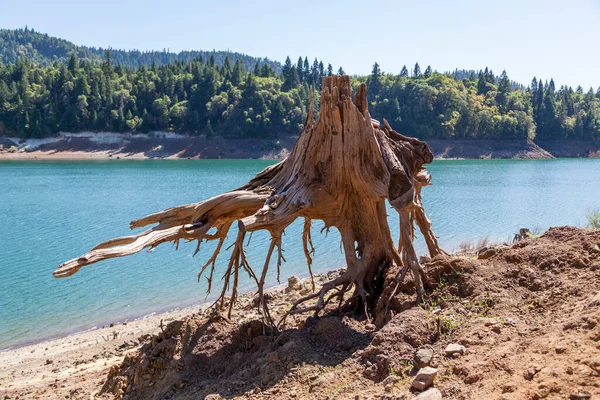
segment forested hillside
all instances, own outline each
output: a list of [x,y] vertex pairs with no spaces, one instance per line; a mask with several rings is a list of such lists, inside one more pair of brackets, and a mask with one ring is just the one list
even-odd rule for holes
[[[102,57],[91,50],[27,30],[2,32],[7,38],[13,32],[45,40],[25,43],[15,61],[0,64],[0,135],[27,137],[43,137],[56,135],[60,132],[96,131],[134,132],[171,131],[194,135],[264,138],[298,134],[305,120],[310,88],[320,90],[321,78],[334,72],[333,67],[316,59],[312,62],[301,56],[295,63],[288,57],[279,74],[271,62],[256,58],[250,69],[242,58],[235,60],[226,55],[220,64],[215,52],[206,57],[200,54],[188,60],[171,60],[167,57],[163,66],[156,62],[146,66],[144,55],[164,53],[143,53],[136,62],[124,61],[135,59],[134,52],[105,51]],[[438,73],[428,66],[423,72],[418,64],[409,69],[405,67],[397,74],[384,73],[376,62],[370,75],[353,77],[353,86],[363,82],[368,85],[371,116],[386,119],[397,129],[406,134],[424,138],[499,139],[585,139],[600,138],[600,91],[555,87],[555,82],[534,78],[530,86],[524,87],[511,81],[504,71],[498,78],[491,70]],[[1,54],[9,52],[5,43],[0,45]],[[335,72],[344,73],[340,67]]]
[[[14,30],[0,29],[0,61],[6,64],[15,63],[21,56],[39,65],[50,65],[55,61],[68,62],[70,55],[74,52],[80,60],[87,60],[99,64],[104,60],[106,49],[76,45],[71,42],[40,33],[27,28]],[[155,64],[159,66],[178,61],[188,62],[199,57],[206,59],[213,57],[217,65],[222,66],[227,56],[233,62],[241,60],[247,69],[253,67],[256,62],[267,63],[277,73],[281,73],[281,63],[267,59],[254,57],[239,53],[224,51],[184,51],[177,53],[165,51],[149,51],[109,49],[114,63],[126,67],[138,68],[142,65],[151,66]]]

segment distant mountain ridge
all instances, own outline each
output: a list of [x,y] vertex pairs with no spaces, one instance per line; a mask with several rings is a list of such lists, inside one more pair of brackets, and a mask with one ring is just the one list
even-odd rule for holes
[[86,59],[97,64],[104,60],[106,50],[110,50],[113,63],[122,65],[126,67],[138,68],[142,65],[150,66],[154,63],[159,66],[178,61],[188,62],[199,57],[207,61],[213,56],[217,65],[222,66],[226,57],[229,57],[232,63],[240,59],[248,71],[252,70],[257,62],[261,64],[268,63],[277,74],[281,73],[282,67],[280,62],[261,57],[255,57],[240,53],[227,51],[183,51],[176,53],[165,51],[116,50],[84,46],[79,46],[69,41],[38,32],[26,27],[22,29],[0,29],[0,61],[5,64],[12,64],[22,57],[41,65],[49,65],[55,61],[67,62],[71,54],[75,53],[79,59]]

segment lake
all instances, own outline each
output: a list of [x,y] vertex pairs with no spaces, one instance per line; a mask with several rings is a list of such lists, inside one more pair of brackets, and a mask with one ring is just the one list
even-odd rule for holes
[[[199,255],[192,257],[196,244],[181,244],[178,251],[169,244],[163,244],[150,254],[143,252],[126,258],[110,260],[87,267],[68,279],[54,279],[51,274],[62,262],[80,255],[104,240],[129,233],[128,225],[131,220],[171,206],[198,201],[240,186],[273,161],[256,160],[110,160],[104,161],[0,161],[0,208],[2,219],[0,226],[0,348],[142,316],[149,313],[202,303],[205,299],[206,281],[197,282],[197,274],[204,261],[211,255],[214,244],[204,244]],[[585,212],[600,207],[600,159],[557,159],[553,160],[436,160],[428,167],[433,177],[433,185],[423,189],[424,204],[443,249],[453,252],[464,241],[476,241],[486,237],[492,241],[507,241],[522,227],[542,229],[559,225],[586,225]],[[316,250],[314,271],[318,273],[343,266],[339,235],[333,231],[326,237],[320,234],[319,223],[314,223],[312,232]],[[289,228],[282,239],[287,261],[282,267],[282,280],[293,274],[307,276],[301,240],[302,223],[298,222]],[[255,233],[247,250],[251,265],[262,265],[269,243],[268,234]],[[390,225],[397,239],[398,216],[390,211]],[[219,269],[224,270],[230,250],[220,256]],[[417,251],[424,254],[425,245],[418,236]],[[247,279],[242,286],[245,292],[253,288]],[[277,284],[273,270],[268,282]]]

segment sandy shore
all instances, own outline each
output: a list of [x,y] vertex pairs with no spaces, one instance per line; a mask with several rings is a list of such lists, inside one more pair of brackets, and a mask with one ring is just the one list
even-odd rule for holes
[[161,320],[164,327],[170,322],[201,311],[199,306],[187,308],[149,316],[144,318],[108,327],[72,334],[65,337],[44,341],[18,348],[0,351],[0,399],[12,399],[8,393],[18,392],[32,398],[41,395],[48,396],[51,389],[56,390],[48,398],[79,398],[77,392],[86,393],[88,398],[99,390],[109,368],[122,361],[125,354],[136,349],[139,343],[139,338],[160,332]]
[[[55,151],[34,151],[10,153],[5,151],[6,152],[0,152],[0,160],[85,160],[96,160],[119,159],[147,159],[151,158],[141,153],[117,153],[110,151],[95,151],[91,152],[83,151],[63,151],[59,152]],[[165,158],[172,159],[176,159],[179,157],[173,156],[165,157]]]

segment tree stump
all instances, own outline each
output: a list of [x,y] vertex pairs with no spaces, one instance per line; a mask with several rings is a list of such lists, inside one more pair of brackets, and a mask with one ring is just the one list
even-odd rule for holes
[[[304,218],[303,244],[309,270],[312,262],[311,220],[322,220],[327,228],[334,227],[340,231],[347,269],[341,276],[327,283],[318,291],[299,300],[289,312],[320,311],[333,297],[343,302],[346,291],[354,290],[347,302],[368,316],[373,313],[384,286],[384,278],[391,267],[397,267],[396,288],[409,269],[413,272],[418,302],[423,292],[423,279],[428,280],[413,249],[414,220],[423,233],[432,256],[442,253],[421,204],[420,191],[431,180],[423,165],[432,161],[433,155],[425,142],[396,133],[384,119],[383,126],[369,116],[365,85],[361,84],[353,98],[349,76],[332,75],[323,78],[319,113],[315,121],[312,95],[305,127],[289,157],[265,169],[244,186],[201,202],[171,208],[131,222],[131,229],[156,224],[141,234],[109,240],[99,245],[81,257],[65,262],[54,273],[55,278],[71,276],[82,267],[105,259],[133,254],[147,247],[153,248],[165,241],[198,240],[198,248],[203,240],[219,240],[215,252],[201,269],[199,276],[207,274],[209,292],[212,287],[216,261],[230,227],[236,222],[239,228],[233,251],[226,269],[222,290],[215,305],[224,308],[227,291],[230,287],[229,313],[238,295],[237,288],[240,269],[244,270],[256,281],[260,306],[266,318],[271,320],[263,296],[266,275],[276,248],[276,265],[279,272],[282,261],[281,236],[285,228],[298,218]],[[262,270],[249,266],[243,247],[246,233],[264,229],[270,232],[271,241]],[[400,216],[400,247],[395,247],[387,220],[386,198]],[[302,307],[304,302],[318,298],[316,305]]]

